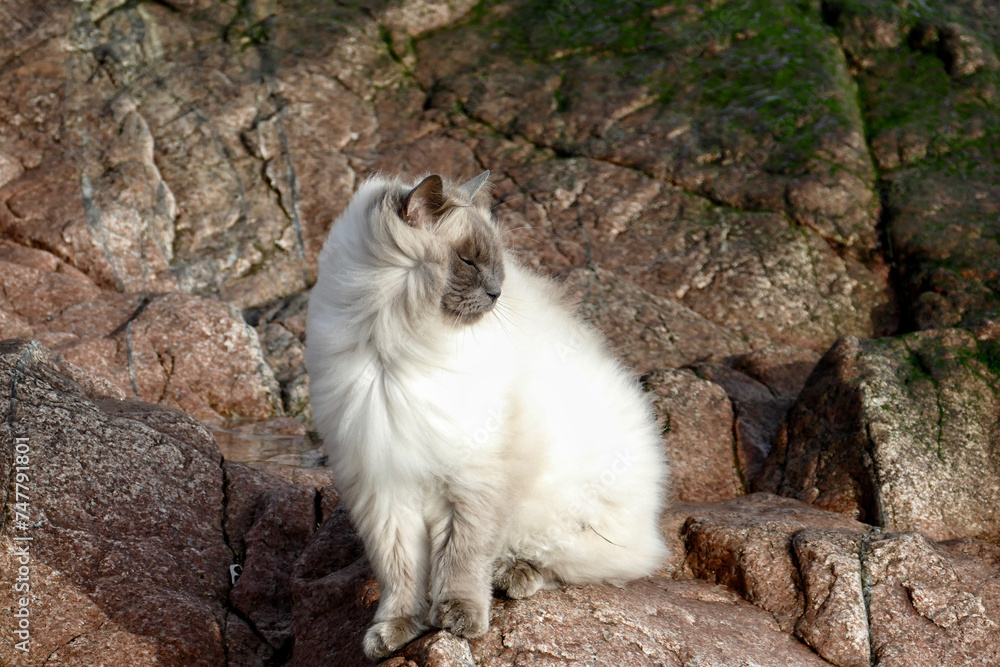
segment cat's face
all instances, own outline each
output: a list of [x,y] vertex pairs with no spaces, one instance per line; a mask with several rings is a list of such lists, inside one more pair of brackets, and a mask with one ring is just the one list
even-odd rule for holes
[[[491,220],[481,219],[462,226],[469,229],[454,245],[449,264],[449,274],[441,305],[444,312],[462,322],[471,323],[492,309],[500,297],[504,276],[503,255],[500,234]],[[482,218],[483,216],[469,214],[469,217]]]
[[504,274],[504,256],[503,243],[499,228],[490,215],[488,205],[488,195],[480,191],[490,173],[485,173],[463,185],[446,187],[438,175],[429,176],[400,199],[400,216],[409,225],[437,236],[447,247],[445,263],[446,277],[440,303],[441,310],[446,317],[467,324],[476,321],[495,307],[501,296]]

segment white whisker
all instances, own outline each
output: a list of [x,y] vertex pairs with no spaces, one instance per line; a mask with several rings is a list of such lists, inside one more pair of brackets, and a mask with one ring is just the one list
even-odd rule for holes
[[525,336],[525,332],[516,324],[511,315],[507,305],[498,302],[494,310],[499,318],[500,318],[515,330],[523,336]]

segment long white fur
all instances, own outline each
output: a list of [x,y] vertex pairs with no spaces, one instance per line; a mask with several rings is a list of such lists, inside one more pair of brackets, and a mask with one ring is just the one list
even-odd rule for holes
[[[369,550],[397,554],[397,564],[374,563],[382,585],[384,604],[396,609],[380,610],[376,622],[401,613],[426,613],[429,601],[429,529],[445,521],[454,497],[496,496],[498,484],[504,501],[496,539],[497,557],[512,553],[567,583],[624,582],[656,570],[666,553],[657,525],[669,476],[655,420],[637,381],[606,350],[602,339],[564,304],[554,283],[521,267],[508,252],[505,256],[506,278],[496,307],[472,325],[455,324],[435,308],[422,307],[448,246],[446,230],[414,229],[380,203],[386,190],[413,187],[394,179],[375,177],[365,182],[334,226],[320,256],[318,280],[310,299],[306,354],[314,416],[344,498]],[[408,594],[421,599],[419,609],[406,608]],[[397,592],[399,585],[417,590]]]

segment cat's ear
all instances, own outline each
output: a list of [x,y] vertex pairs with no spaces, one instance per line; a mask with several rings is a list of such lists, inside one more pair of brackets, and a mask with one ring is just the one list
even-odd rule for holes
[[440,175],[434,174],[427,177],[401,199],[401,216],[406,223],[412,226],[429,228],[435,224],[447,207],[447,200],[443,192],[443,183]]
[[464,194],[465,194],[470,202],[476,201],[476,195],[488,181],[491,172],[487,170],[459,187],[458,189]]

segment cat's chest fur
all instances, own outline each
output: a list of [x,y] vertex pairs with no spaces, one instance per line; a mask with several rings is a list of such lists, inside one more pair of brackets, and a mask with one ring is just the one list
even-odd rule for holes
[[384,477],[401,477],[433,483],[440,478],[450,476],[472,461],[496,455],[503,447],[504,433],[501,425],[509,423],[519,366],[515,354],[515,342],[498,326],[484,323],[455,330],[435,342],[431,351],[425,348],[412,355],[404,353],[386,360],[370,345],[342,353],[336,363],[344,392],[341,447],[350,449],[357,465],[378,469]]

